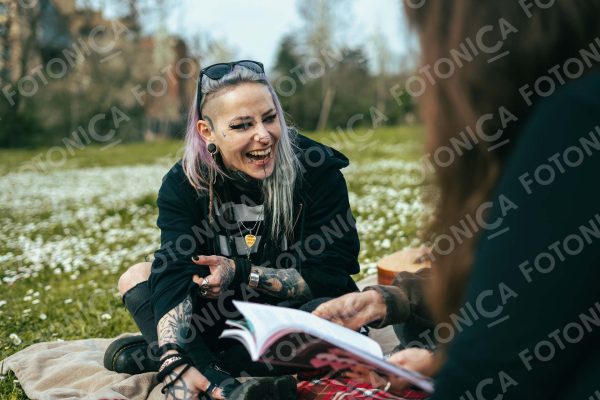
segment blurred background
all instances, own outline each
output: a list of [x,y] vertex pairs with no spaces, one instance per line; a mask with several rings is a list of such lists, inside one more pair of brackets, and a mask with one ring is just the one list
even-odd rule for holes
[[[10,148],[60,144],[66,141],[84,142],[103,141],[92,130],[107,132],[116,127],[114,138],[124,141],[148,141],[160,138],[181,138],[188,110],[194,95],[199,69],[212,63],[252,58],[264,63],[291,122],[305,132],[345,129],[353,115],[365,115],[352,120],[352,127],[372,125],[370,114],[379,114],[379,124],[394,125],[415,122],[415,111],[411,98],[397,89],[415,67],[415,51],[401,14],[401,2],[392,0],[268,0],[250,3],[239,0],[212,2],[196,0],[0,0],[0,147]],[[107,113],[111,118],[93,117]]]

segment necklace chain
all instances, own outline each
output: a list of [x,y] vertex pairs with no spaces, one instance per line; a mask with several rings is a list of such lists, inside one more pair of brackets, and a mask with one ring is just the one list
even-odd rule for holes
[[[252,229],[247,228],[244,223],[236,219],[237,224],[240,235],[244,240],[244,244],[246,245],[248,259],[250,259],[251,250],[255,243],[256,239],[255,231],[257,234],[261,224],[263,222],[264,204],[263,204],[260,215],[259,215],[258,219],[252,228]],[[247,232],[245,236],[242,232],[241,227],[243,227]],[[249,241],[253,241],[251,245],[248,245]]]
[[259,215],[257,219],[257,220],[252,228],[253,229],[249,229],[247,226],[246,228],[245,224],[240,220],[235,219],[238,224],[238,229],[239,227],[240,223],[243,228],[251,233],[260,226],[261,222],[263,221],[264,205],[262,205],[260,214]]

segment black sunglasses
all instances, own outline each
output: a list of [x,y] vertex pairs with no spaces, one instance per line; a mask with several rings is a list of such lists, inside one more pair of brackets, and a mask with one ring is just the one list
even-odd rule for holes
[[205,75],[211,79],[216,80],[220,79],[232,71],[237,64],[258,73],[265,73],[263,63],[251,60],[240,60],[235,62],[225,63],[219,63],[211,65],[202,69],[199,74],[197,90],[197,110],[199,118],[201,118],[200,108],[202,97],[201,85],[203,76]]

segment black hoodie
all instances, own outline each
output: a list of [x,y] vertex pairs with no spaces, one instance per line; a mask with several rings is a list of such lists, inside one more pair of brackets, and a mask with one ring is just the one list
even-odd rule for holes
[[[296,218],[291,243],[287,251],[273,253],[267,256],[270,268],[296,268],[310,288],[314,298],[323,297],[335,297],[358,290],[350,275],[359,272],[358,256],[359,242],[354,220],[350,208],[346,183],[340,170],[350,163],[342,153],[298,134],[295,139],[301,170],[297,183],[294,205]],[[157,323],[163,315],[182,302],[188,293],[198,289],[192,281],[193,275],[207,276],[208,272],[191,261],[191,256],[219,254],[208,217],[208,194],[197,194],[187,179],[179,160],[165,176],[158,195],[159,214],[157,224],[161,231],[161,248],[156,252],[149,281],[155,318]],[[260,301],[274,303],[275,298],[261,297]],[[236,263],[246,260],[235,259]]]

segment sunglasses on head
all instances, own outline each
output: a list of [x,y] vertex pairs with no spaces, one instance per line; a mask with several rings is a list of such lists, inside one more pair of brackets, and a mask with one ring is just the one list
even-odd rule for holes
[[263,63],[251,60],[240,60],[235,62],[225,63],[219,63],[211,65],[202,69],[199,74],[197,92],[197,110],[199,118],[201,118],[200,108],[202,99],[202,93],[201,89],[202,79],[205,75],[214,81],[222,78],[226,75],[233,71],[234,67],[237,65],[244,67],[258,73],[265,73]]

